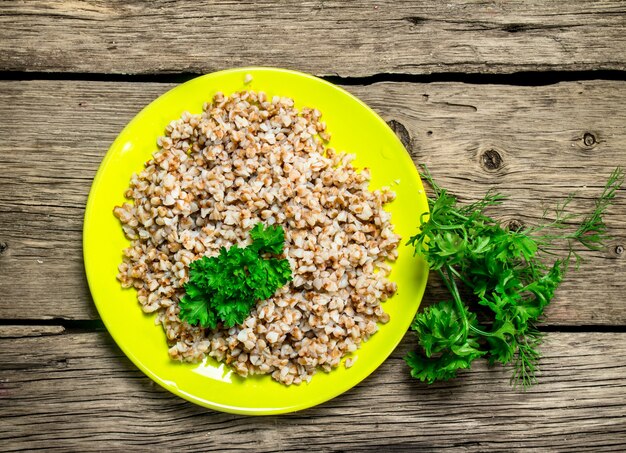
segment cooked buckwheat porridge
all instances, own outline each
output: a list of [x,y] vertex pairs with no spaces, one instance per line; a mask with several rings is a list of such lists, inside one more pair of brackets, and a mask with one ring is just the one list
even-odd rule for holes
[[[144,313],[157,312],[156,321],[165,329],[171,359],[188,362],[200,361],[207,355],[230,365],[238,375],[267,374],[286,385],[309,381],[318,368],[328,372],[339,365],[342,358],[356,349],[390,319],[381,303],[396,292],[396,285],[387,279],[390,269],[388,262],[396,260],[399,237],[393,232],[389,214],[382,207],[396,196],[387,188],[369,192],[369,169],[358,171],[350,164],[354,156],[337,153],[324,145],[330,138],[318,109],[295,109],[293,99],[275,96],[270,100],[263,92],[243,91],[227,97],[219,92],[200,114],[187,113],[167,126],[165,135],[157,140],[158,149],[139,174],[133,176],[125,196],[130,200],[114,210],[131,245],[125,251],[118,277],[123,287],[135,287]],[[244,322],[231,328],[206,329],[180,321],[178,314],[190,263],[204,256],[216,256],[221,247],[250,244],[249,231],[258,223],[283,226],[285,233],[284,257],[289,261],[293,279],[267,300],[259,301]]]

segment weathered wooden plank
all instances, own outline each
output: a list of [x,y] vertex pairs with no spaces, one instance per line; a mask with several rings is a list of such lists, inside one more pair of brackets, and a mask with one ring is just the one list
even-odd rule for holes
[[0,338],[5,339],[14,338],[37,337],[51,335],[57,335],[63,333],[65,330],[63,326],[58,325],[46,326],[36,326],[14,325],[4,325],[0,327]]
[[155,385],[128,361],[104,332],[96,333],[71,333],[35,338],[0,339],[0,437],[4,451],[57,447],[74,451],[100,450],[104,444],[115,449],[162,447],[177,450],[193,448],[205,451],[221,451],[235,448],[239,451],[301,451],[304,445],[312,451],[357,451],[381,447],[411,451],[455,450],[460,451],[510,450],[528,448],[540,451],[618,451],[626,448],[626,334],[622,333],[549,333],[543,348],[541,383],[525,393],[511,388],[508,382],[508,370],[488,369],[481,364],[456,381],[429,387],[411,379],[401,358],[415,343],[409,337],[382,367],[354,389],[320,406],[293,414],[255,418],[218,413],[183,401]]
[[[571,191],[580,191],[572,207],[586,210],[613,166],[626,164],[626,83],[597,81],[536,87],[520,87],[447,83],[422,84],[390,83],[347,87],[390,121],[403,137],[416,161],[427,164],[442,184],[466,199],[476,199],[492,186],[511,197],[494,215],[508,221],[537,222],[543,210],[542,203],[553,204]],[[113,138],[139,109],[172,86],[167,84],[35,81],[27,82],[0,82],[0,133],[4,139],[0,142],[0,243],[7,245],[0,255],[0,291],[4,303],[0,305],[0,319],[51,318],[93,319],[97,317],[89,296],[82,265],[81,234],[84,206],[93,175]],[[626,309],[624,305],[626,254],[616,252],[626,244],[626,198],[623,191],[616,205],[607,216],[607,223],[615,238],[608,250],[584,254],[588,261],[562,285],[548,313],[548,322],[555,324],[626,324]],[[428,289],[426,300],[437,298],[436,285]],[[585,134],[593,134],[595,143],[585,145]],[[488,150],[496,150],[499,157],[486,158]]]
[[581,2],[577,0],[528,2],[492,2],[381,0],[362,2],[346,2],[339,0],[317,0],[298,2],[267,1],[173,2],[162,0],[147,2],[103,1],[52,2],[38,1],[4,1],[0,6],[0,70],[142,74],[165,73],[204,73],[231,67],[258,65],[293,68],[321,75],[364,76],[380,73],[405,73],[416,74],[450,72],[508,73],[518,71],[624,69],[626,65],[626,3],[622,1]]

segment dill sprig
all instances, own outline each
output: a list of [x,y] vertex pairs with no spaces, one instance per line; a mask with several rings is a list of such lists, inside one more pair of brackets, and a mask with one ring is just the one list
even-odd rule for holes
[[602,249],[609,238],[607,226],[604,222],[603,217],[608,207],[612,204],[617,192],[624,182],[624,172],[619,166],[610,175],[605,186],[602,194],[595,201],[595,208],[589,215],[584,218],[574,234],[574,238],[590,250],[598,250]]

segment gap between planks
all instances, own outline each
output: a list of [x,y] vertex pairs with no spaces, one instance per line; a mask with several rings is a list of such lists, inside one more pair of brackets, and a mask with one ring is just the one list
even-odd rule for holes
[[[101,319],[85,320],[65,320],[56,318],[51,320],[33,319],[0,319],[0,338],[19,338],[36,336],[90,333],[107,330]],[[614,325],[564,325],[538,324],[537,328],[540,332],[549,333],[568,333],[572,334],[607,333],[626,333],[626,326]],[[408,335],[413,335],[410,330]]]
[[[379,73],[360,77],[348,76],[316,75],[320,78],[337,85],[352,86],[367,86],[384,82],[400,82],[425,84],[443,82],[448,82],[481,85],[542,86],[552,85],[565,82],[604,81],[626,81],[626,70],[589,70],[587,71],[530,71],[506,73],[460,73],[448,72],[424,74],[396,73]],[[121,74],[99,73],[54,72],[18,71],[0,71],[0,80],[11,81],[33,81],[37,80],[66,81],[119,82],[148,83],[184,83],[206,73],[187,73]]]

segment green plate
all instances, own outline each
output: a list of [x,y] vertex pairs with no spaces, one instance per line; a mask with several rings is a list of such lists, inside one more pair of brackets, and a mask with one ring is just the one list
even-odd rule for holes
[[[190,401],[212,409],[233,413],[257,415],[283,413],[303,409],[322,403],[350,389],[369,375],[388,357],[404,336],[420,304],[427,280],[428,268],[421,259],[413,256],[412,249],[404,245],[407,238],[417,231],[420,215],[428,210],[426,197],[416,168],[400,141],[383,120],[361,101],[337,86],[309,75],[288,70],[268,68],[242,68],[218,72],[199,77],[172,89],[145,107],[123,130],[109,149],[94,179],[86,209],[83,238],[85,268],[91,292],[100,315],[112,337],[134,364],[153,380],[170,391]],[[308,384],[285,386],[274,381],[268,376],[240,377],[223,365],[209,359],[200,364],[182,364],[169,359],[163,327],[154,325],[155,316],[142,313],[133,289],[122,289],[116,277],[123,250],[130,244],[122,232],[121,225],[112,213],[114,207],[125,201],[123,195],[134,172],[139,172],[157,149],[156,141],[170,121],[179,118],[184,110],[200,114],[204,102],[209,101],[218,90],[226,94],[249,89],[293,98],[298,108],[309,106],[320,110],[332,136],[330,147],[358,155],[353,165],[360,168],[369,167],[372,175],[370,190],[388,185],[397,193],[397,199],[385,207],[391,214],[395,232],[403,237],[390,279],[398,284],[398,293],[383,304],[392,319],[353,354],[354,364],[347,370],[343,365],[329,373],[318,372]],[[253,76],[251,83],[243,84],[246,73]]]

